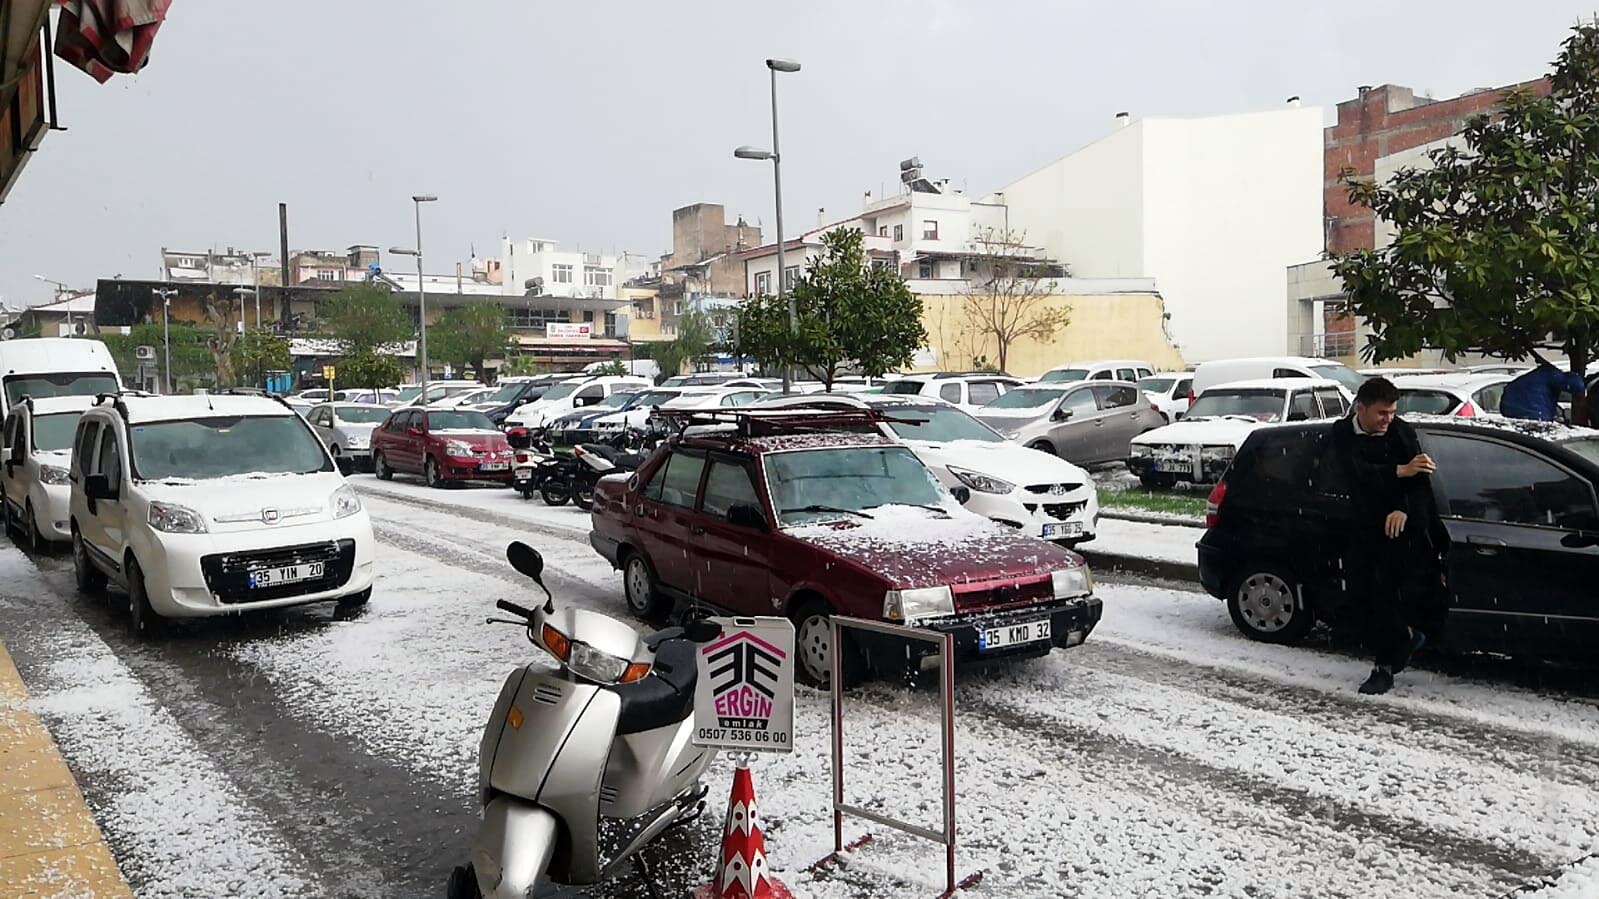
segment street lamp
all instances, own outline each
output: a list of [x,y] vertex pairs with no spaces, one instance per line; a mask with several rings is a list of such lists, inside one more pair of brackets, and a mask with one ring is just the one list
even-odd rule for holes
[[255,326],[258,330],[262,327],[259,274],[259,260],[270,257],[270,252],[253,252],[250,254],[252,269],[252,287],[255,294]]
[[[772,117],[772,148],[770,152],[751,146],[741,146],[734,151],[735,158],[763,161],[769,160],[773,163],[776,221],[777,263],[777,298],[781,303],[785,296],[784,236],[783,230],[776,80],[776,73],[794,73],[801,70],[800,63],[793,60],[769,58],[764,61],[770,73],[770,89]],[[797,312],[791,295],[788,299],[788,314],[791,334],[797,332]],[[785,393],[789,392],[791,385],[791,371],[785,366],[783,380]]]
[[419,311],[419,351],[421,367],[421,395],[423,406],[427,403],[429,380],[429,365],[427,349],[427,328],[425,294],[423,274],[422,239],[420,212],[421,203],[434,202],[438,199],[436,195],[413,195],[417,238],[415,249],[391,247],[390,252],[396,254],[416,257],[418,283]]
[[[65,293],[69,293],[71,289],[66,283],[48,278],[41,274],[33,274],[34,278],[43,282],[51,284],[55,286],[55,296],[57,300]],[[70,305],[65,313],[68,333],[72,334],[72,325]]]
[[174,392],[170,354],[169,318],[171,298],[179,292],[175,289],[157,289],[151,292],[163,299],[163,346],[164,346],[166,393],[170,395]]

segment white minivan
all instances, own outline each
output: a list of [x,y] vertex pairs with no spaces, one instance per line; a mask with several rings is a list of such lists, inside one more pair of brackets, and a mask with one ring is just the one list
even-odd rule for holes
[[92,396],[65,396],[39,399],[26,398],[13,406],[4,423],[5,456],[0,466],[0,486],[3,490],[4,520],[7,529],[24,536],[35,551],[46,551],[52,542],[68,540],[69,467],[71,448],[79,418],[96,402]]
[[37,399],[59,396],[92,396],[120,391],[122,385],[115,362],[104,341],[88,338],[26,338],[0,342],[0,417],[5,416],[25,395]]
[[1280,357],[1258,357],[1218,360],[1200,364],[1194,371],[1191,386],[1190,400],[1219,384],[1287,378],[1325,379],[1335,381],[1351,395],[1358,391],[1365,378],[1342,363],[1335,360],[1311,357],[1284,356]]

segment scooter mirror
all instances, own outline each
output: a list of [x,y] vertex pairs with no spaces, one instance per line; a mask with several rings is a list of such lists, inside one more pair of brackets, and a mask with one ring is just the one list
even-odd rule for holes
[[683,629],[686,637],[696,643],[707,643],[722,635],[722,625],[708,619],[698,619],[686,623]]
[[542,587],[542,573],[544,566],[544,560],[539,552],[526,544],[519,541],[514,541],[508,545],[506,553],[509,563],[518,571],[537,583]]

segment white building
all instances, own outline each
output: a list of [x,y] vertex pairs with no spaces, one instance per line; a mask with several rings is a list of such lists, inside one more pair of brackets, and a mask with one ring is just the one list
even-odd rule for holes
[[259,256],[237,251],[230,246],[225,253],[212,250],[194,251],[174,250],[162,247],[161,280],[171,282],[199,282],[247,286],[255,282],[257,270],[273,264],[264,254]]
[[518,241],[502,238],[501,253],[503,281],[508,293],[521,293],[534,288],[536,278],[541,293],[548,296],[616,300],[618,296],[616,287],[631,277],[647,272],[650,262],[637,254],[610,255],[560,251],[555,241],[534,238]]
[[1170,314],[1170,333],[1190,363],[1225,357],[1280,354],[1299,349],[1286,346],[1287,316],[1284,268],[1317,256],[1322,250],[1323,112],[1318,108],[1292,106],[1276,111],[1187,119],[1118,117],[1122,125],[1107,136],[1008,185],[988,199],[1008,210],[1009,228],[1066,265],[1075,278],[1153,278]]

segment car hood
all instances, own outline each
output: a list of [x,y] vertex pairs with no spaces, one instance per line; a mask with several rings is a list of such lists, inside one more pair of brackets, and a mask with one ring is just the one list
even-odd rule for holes
[[1009,441],[989,442],[973,440],[942,442],[905,441],[906,445],[928,466],[956,466],[1022,485],[1064,483],[1086,484],[1091,479],[1083,469],[1059,457],[1027,448]]
[[1231,445],[1239,448],[1250,434],[1268,423],[1247,421],[1236,418],[1216,418],[1199,420],[1186,420],[1151,430],[1134,438],[1131,442],[1138,445],[1182,444],[1187,445]]
[[995,410],[984,407],[978,409],[974,414],[980,421],[1001,432],[1017,430],[1029,424],[1046,419],[1050,413],[1050,408],[1038,409]]
[[307,474],[284,474],[258,473],[203,480],[173,479],[140,482],[139,488],[147,499],[183,505],[201,514],[213,533],[257,529],[268,524],[267,517],[275,517],[274,526],[289,526],[332,520],[331,497],[346,481],[332,471]]
[[509,449],[509,445],[503,433],[498,431],[468,430],[436,430],[429,432],[429,436],[439,441],[461,441],[476,449],[494,451],[501,451]]
[[784,532],[790,537],[883,578],[891,589],[963,584],[1002,578],[1030,577],[1083,564],[1075,553],[996,524],[956,506],[948,519],[937,518],[933,513],[916,507],[890,506],[872,510],[873,519],[844,519],[785,527]]

